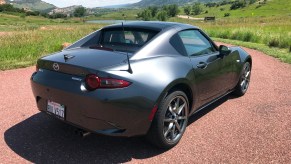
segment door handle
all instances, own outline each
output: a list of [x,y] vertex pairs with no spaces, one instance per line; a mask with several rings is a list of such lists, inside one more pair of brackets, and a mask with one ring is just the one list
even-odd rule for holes
[[207,63],[203,62],[199,62],[199,64],[197,64],[197,68],[204,69],[207,67]]

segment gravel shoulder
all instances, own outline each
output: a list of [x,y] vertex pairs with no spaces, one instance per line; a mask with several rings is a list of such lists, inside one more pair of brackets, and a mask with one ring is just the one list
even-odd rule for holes
[[253,65],[250,88],[244,97],[236,98],[228,96],[206,109],[191,117],[188,127],[180,143],[172,149],[167,151],[158,150],[147,143],[141,137],[129,138],[118,138],[95,135],[91,135],[82,139],[74,134],[74,128],[39,112],[36,107],[30,86],[30,77],[35,68],[31,67],[22,69],[0,71],[0,134],[0,163],[89,163],[123,163],[127,162],[138,163],[290,163],[291,158],[291,66],[255,50],[244,48],[253,58]]

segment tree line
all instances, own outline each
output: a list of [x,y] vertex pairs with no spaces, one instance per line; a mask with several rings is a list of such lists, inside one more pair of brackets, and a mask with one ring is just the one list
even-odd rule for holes
[[[225,1],[217,2],[213,2],[205,3],[204,6],[209,8],[222,6],[230,4],[230,10],[235,10],[237,9],[247,7],[245,6],[250,5],[255,3],[259,0],[237,0],[233,1],[229,0],[223,0]],[[197,2],[192,5],[187,5],[183,7],[184,13],[189,16],[190,15],[198,15],[202,13],[203,12],[208,13],[207,9],[205,12],[203,9],[203,4]],[[226,12],[225,16],[229,16],[231,14],[227,13]],[[264,0],[264,2],[265,4],[267,0]],[[223,8],[221,8],[221,11],[223,11]]]
[[0,12],[11,13],[18,13],[22,16],[20,17],[31,16],[42,16],[46,18],[54,19],[61,18],[66,18],[70,16],[78,17],[82,17],[85,16],[86,12],[86,8],[82,7],[79,7],[75,9],[72,15],[70,15],[62,13],[56,13],[50,14],[43,12],[37,11],[25,10],[23,7],[22,9],[14,7],[13,5],[9,4],[3,4],[1,5],[0,6]]
[[180,11],[178,6],[175,4],[171,5],[167,5],[160,7],[152,6],[148,7],[137,14],[137,18],[141,19],[145,21],[156,20],[162,21],[166,21],[167,19],[171,17],[175,17]]
[[33,11],[17,8],[13,7],[13,5],[9,4],[3,4],[1,5],[0,6],[0,12],[4,12],[8,13],[10,12],[19,13],[23,15],[21,16],[28,16],[33,15],[31,16],[36,16],[40,15],[40,12],[38,11]]

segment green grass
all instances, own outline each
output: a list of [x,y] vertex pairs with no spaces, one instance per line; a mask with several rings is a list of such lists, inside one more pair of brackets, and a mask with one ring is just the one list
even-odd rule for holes
[[50,25],[70,24],[82,24],[82,21],[79,19],[48,19],[43,17],[33,16],[28,16],[23,18],[22,19],[21,14],[15,13],[8,14],[0,13],[0,32],[3,31],[24,31],[37,29],[41,27],[41,26]]
[[[225,13],[230,13],[230,17],[235,18],[257,17],[281,16],[291,15],[291,3],[288,3],[287,0],[268,0],[266,4],[260,5],[259,2],[249,5],[244,8],[239,9],[235,10],[230,10],[230,5],[225,5],[217,7],[211,7],[211,8],[203,6],[203,12],[199,15],[193,17],[200,17],[202,18],[206,16],[214,16],[217,18],[223,18]],[[184,14],[183,9],[184,8],[180,7],[181,14]],[[257,7],[260,6],[262,7]],[[205,12],[207,11],[208,13]]]
[[90,17],[87,19],[96,20],[98,19],[103,20],[122,20],[124,19],[123,14],[125,15],[127,20],[136,20],[137,14],[140,10],[138,9],[123,9],[117,12],[111,12],[107,14],[102,15],[97,17]]
[[[231,16],[224,18],[224,12],[228,12],[227,9],[220,11],[220,7],[209,10],[207,16],[213,12],[219,18],[214,22],[194,21],[186,19],[176,18],[170,18],[169,21],[185,23],[191,24],[199,27],[212,37],[217,41],[224,42],[256,49],[287,63],[291,63],[291,13],[290,3],[283,3],[285,0],[267,1],[267,5],[255,9],[256,4],[243,9],[230,11]],[[91,24],[84,24],[81,19],[61,19],[53,20],[40,17],[29,16],[24,18],[15,13],[7,14],[0,13],[0,70],[4,70],[29,66],[34,64],[39,57],[57,51],[61,50],[62,43],[67,42],[74,42],[87,34],[100,28],[105,25]],[[132,20],[136,19],[136,13],[140,10],[132,9],[127,10],[122,10],[118,12],[114,12],[97,17],[93,17],[85,18],[90,20],[99,19],[123,19],[122,14],[126,14],[127,20]],[[198,16],[203,18],[207,14],[203,14]],[[224,8],[230,8],[226,6]]]
[[54,52],[62,50],[61,44],[65,42],[74,42],[82,37],[95,30],[101,28],[101,25],[87,25],[61,25],[55,26],[53,25],[45,26],[44,30],[42,29],[31,30],[22,32],[13,32],[6,35],[0,35],[0,43],[1,47],[0,52],[0,70],[12,69],[15,68],[24,67],[35,64],[37,59],[42,56]]
[[233,40],[217,38],[213,38],[215,41],[232,44],[234,45],[238,45],[253,49],[260,51],[268,55],[279,59],[280,61],[291,64],[291,54],[287,49],[275,48],[271,48],[263,44],[255,43],[246,42]]

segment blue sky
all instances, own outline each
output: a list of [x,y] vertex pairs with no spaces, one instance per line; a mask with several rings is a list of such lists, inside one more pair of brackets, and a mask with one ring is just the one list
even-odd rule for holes
[[90,8],[95,7],[108,6],[112,5],[116,5],[132,3],[138,2],[141,0],[42,0],[44,1],[54,5],[58,7],[65,7],[75,5],[82,5],[82,6]]

